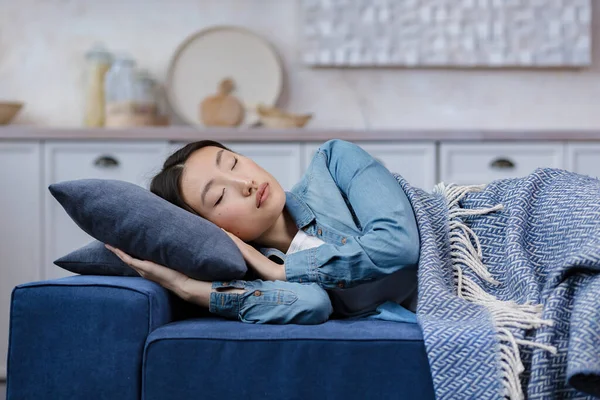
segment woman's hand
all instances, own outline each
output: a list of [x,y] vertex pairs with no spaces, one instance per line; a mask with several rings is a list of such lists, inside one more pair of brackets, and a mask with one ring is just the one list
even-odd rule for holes
[[207,308],[209,307],[210,295],[212,288],[211,282],[197,281],[179,272],[150,261],[145,261],[134,258],[122,251],[105,243],[105,247],[116,255],[126,264],[135,270],[144,278],[155,282],[167,289],[173,292],[184,300]]
[[286,278],[284,265],[277,264],[269,259],[253,247],[243,241],[233,234],[223,229],[222,229],[234,242],[240,250],[244,259],[251,268],[256,271],[259,276],[264,280],[268,280],[273,281],[278,280],[285,281]]

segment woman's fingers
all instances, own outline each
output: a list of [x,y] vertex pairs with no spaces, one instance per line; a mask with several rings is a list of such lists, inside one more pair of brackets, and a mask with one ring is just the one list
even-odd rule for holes
[[249,245],[240,239],[240,238],[233,234],[221,228],[234,242],[236,245],[240,250],[244,256],[245,258],[247,251],[247,247],[248,249]]
[[168,289],[173,291],[182,298],[185,295],[184,290],[186,283],[190,278],[183,274],[174,270],[150,261],[146,261],[137,259],[120,250],[109,245],[104,246],[116,255],[125,263],[134,269],[144,278],[155,282]]
[[239,238],[226,230],[222,228],[221,229],[233,240],[235,241],[240,239]]
[[105,247],[112,252],[124,262],[124,263],[133,268],[141,275],[140,271],[135,267],[134,263],[134,259],[126,253],[122,251],[107,244],[105,244]]
[[138,260],[135,259],[119,249],[113,247],[107,244],[106,243],[106,248],[107,248],[119,257],[122,261],[128,265],[133,267],[136,266]]

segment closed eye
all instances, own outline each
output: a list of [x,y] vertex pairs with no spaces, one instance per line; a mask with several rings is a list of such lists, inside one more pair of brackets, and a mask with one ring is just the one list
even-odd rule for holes
[[[214,205],[215,206],[217,206],[222,200],[224,196],[225,192],[225,188],[224,187],[222,194]],[[238,161],[238,158],[236,157],[234,157],[234,162],[231,169],[232,170],[234,169]]]
[[225,189],[224,187],[222,194],[214,205],[215,206],[217,206],[222,200],[224,196],[225,190]]

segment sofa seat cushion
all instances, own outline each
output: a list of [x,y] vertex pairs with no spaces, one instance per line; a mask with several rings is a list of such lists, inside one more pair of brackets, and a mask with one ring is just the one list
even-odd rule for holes
[[145,346],[143,373],[143,400],[207,398],[212,399],[343,399],[367,398],[380,399],[434,399],[433,386],[421,331],[418,325],[414,324],[368,320],[332,320],[320,325],[257,325],[211,317],[174,322],[159,328],[150,334]]

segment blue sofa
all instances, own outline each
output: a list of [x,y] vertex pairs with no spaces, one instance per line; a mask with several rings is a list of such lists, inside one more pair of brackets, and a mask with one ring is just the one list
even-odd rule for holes
[[97,276],[73,276],[68,278],[22,284],[12,292],[7,383],[7,400],[46,399],[175,400],[186,399],[434,399],[433,386],[420,329],[417,325],[382,321],[334,320],[315,326],[285,325],[252,325],[211,316],[205,310],[183,301],[157,284],[141,278]]

